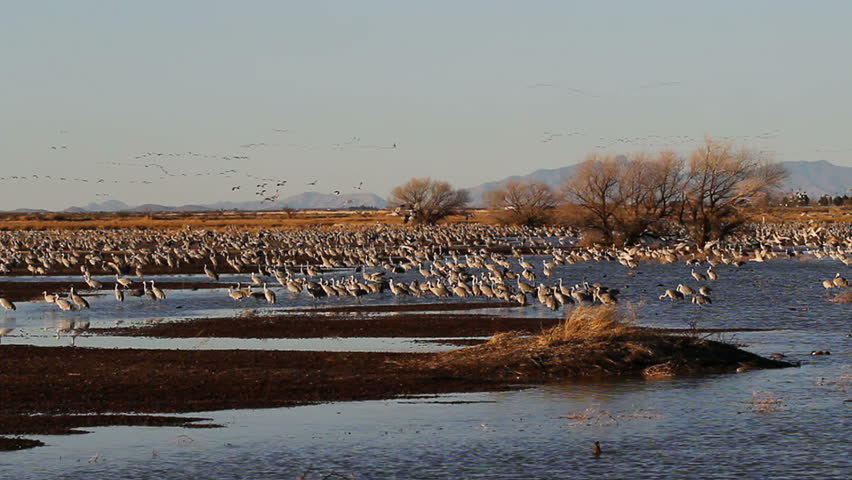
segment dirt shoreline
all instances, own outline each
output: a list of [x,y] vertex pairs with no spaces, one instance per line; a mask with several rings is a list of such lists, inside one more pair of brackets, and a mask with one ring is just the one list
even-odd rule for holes
[[[454,337],[488,337],[498,333],[511,331],[522,334],[535,334],[559,324],[563,319],[554,317],[548,318],[511,317],[496,315],[407,313],[358,317],[342,313],[335,315],[311,315],[312,310],[298,310],[304,313],[264,316],[215,317],[183,320],[136,326],[91,329],[89,333],[101,335],[164,338],[260,338],[264,339],[287,338],[354,338],[358,337],[391,338],[427,338],[450,339]],[[637,331],[665,334],[707,334],[752,331],[760,331],[766,329],[669,329],[636,327]]]
[[436,338],[490,336],[500,332],[517,331],[526,334],[533,334],[556,325],[562,320],[558,318],[535,318],[511,317],[475,314],[420,314],[406,313],[365,317],[361,318],[341,315],[326,316],[305,314],[193,319],[140,326],[91,329],[91,334],[167,338],[255,338],[400,337]]
[[[746,364],[751,368],[774,368],[792,365],[765,359],[728,345],[678,335],[638,334],[625,341],[589,342],[566,342],[544,348],[515,335],[503,335],[475,347],[439,353],[346,352],[223,350],[212,351],[107,349],[0,345],[0,424],[0,436],[49,433],[71,433],[74,427],[132,422],[158,422],[157,418],[103,416],[107,413],[128,412],[145,414],[178,413],[231,409],[285,407],[330,402],[385,399],[413,395],[511,390],[576,378],[641,375],[648,367],[662,365],[672,372],[687,373],[731,371]],[[23,449],[26,439],[5,439],[0,444]],[[184,426],[199,419],[174,419]]]
[[[223,351],[200,351],[99,349],[2,345],[0,351],[0,420],[0,450],[38,446],[27,441],[2,436],[53,433],[62,434],[75,427],[122,424],[129,421],[156,423],[151,417],[112,417],[102,415],[107,412],[160,413],[181,413],[227,409],[284,407],[329,402],[380,399],[403,395],[502,390],[515,388],[502,381],[457,377],[445,370],[424,371],[417,366],[424,357],[415,354],[393,353],[266,351],[227,350]],[[180,418],[173,424],[184,426],[195,419]]]

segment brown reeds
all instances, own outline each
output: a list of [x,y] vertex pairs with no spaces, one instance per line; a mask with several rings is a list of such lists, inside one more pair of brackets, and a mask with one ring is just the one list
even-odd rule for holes
[[546,345],[551,345],[555,343],[581,339],[585,340],[621,337],[632,331],[632,326],[636,317],[635,307],[631,305],[620,308],[614,305],[602,305],[600,306],[577,306],[568,313],[565,320],[560,324],[542,333],[538,338],[540,343]]

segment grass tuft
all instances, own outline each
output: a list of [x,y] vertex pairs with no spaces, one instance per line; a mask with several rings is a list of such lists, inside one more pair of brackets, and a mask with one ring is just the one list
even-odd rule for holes
[[621,337],[631,332],[635,319],[636,311],[631,305],[621,309],[613,305],[604,305],[602,306],[577,306],[569,312],[564,322],[542,333],[538,338],[540,343],[544,345],[551,345],[562,342],[578,340],[601,339]]

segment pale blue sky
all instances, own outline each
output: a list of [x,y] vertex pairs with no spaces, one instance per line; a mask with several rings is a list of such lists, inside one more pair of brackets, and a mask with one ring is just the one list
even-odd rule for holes
[[[737,137],[743,145],[774,152],[777,160],[827,160],[852,167],[852,65],[850,61],[852,1],[597,1],[593,2],[401,1],[76,1],[3,1],[0,5],[0,178],[0,208],[57,208],[114,198],[130,203],[175,204],[254,199],[254,176],[288,180],[281,197],[307,190],[351,192],[356,184],[381,195],[412,176],[432,176],[465,187],[511,175],[576,163],[589,152],[655,150],[667,145],[687,152],[704,135]],[[145,152],[182,153],[178,156],[134,159]],[[238,160],[186,155],[189,151],[212,156],[249,156]],[[172,177],[145,162],[161,164]]]

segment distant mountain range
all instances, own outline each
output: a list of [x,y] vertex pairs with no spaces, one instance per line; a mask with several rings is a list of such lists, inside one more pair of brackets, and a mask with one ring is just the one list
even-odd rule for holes
[[[389,202],[374,193],[361,193],[334,195],[315,192],[303,192],[280,200],[274,203],[255,201],[236,202],[226,201],[204,204],[193,204],[177,206],[150,204],[131,206],[117,200],[112,200],[67,208],[63,212],[153,212],[157,211],[274,210],[286,207],[301,209],[336,209],[354,207],[385,208]],[[803,191],[816,200],[821,194],[840,195],[852,193],[852,167],[838,166],[824,160],[818,161],[790,161],[781,163],[790,173],[785,190]],[[571,176],[577,167],[577,164],[555,169],[540,169],[525,175],[517,175],[494,181],[484,183],[467,189],[471,196],[471,205],[475,207],[484,206],[483,195],[486,191],[499,187],[509,181],[537,181],[545,183],[555,188],[560,188],[565,179]],[[44,212],[47,210],[25,209],[14,210],[21,213]]]
[[787,182],[788,189],[807,193],[812,198],[818,198],[821,194],[839,195],[850,194],[852,189],[852,167],[838,166],[824,160],[811,162],[805,161],[794,161],[782,162],[783,166],[787,169],[790,175]]
[[[372,193],[343,194],[339,195],[314,192],[304,192],[299,194],[284,198],[275,203],[255,201],[236,202],[226,201],[204,204],[192,204],[176,206],[172,206],[157,204],[147,204],[132,206],[117,200],[109,200],[99,203],[92,203],[82,206],[73,206],[62,211],[72,213],[79,212],[155,212],[178,211],[192,212],[203,211],[230,210],[260,211],[265,210],[276,210],[285,207],[300,209],[338,209],[354,207],[384,208],[388,203],[379,196]],[[25,209],[19,209],[14,212],[28,213],[45,212],[47,210]]]

